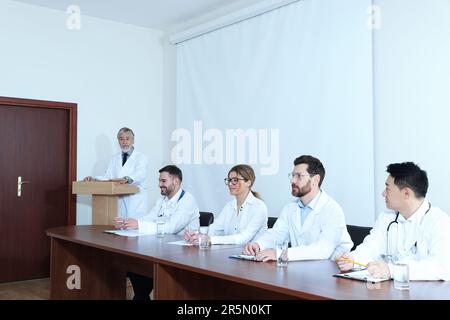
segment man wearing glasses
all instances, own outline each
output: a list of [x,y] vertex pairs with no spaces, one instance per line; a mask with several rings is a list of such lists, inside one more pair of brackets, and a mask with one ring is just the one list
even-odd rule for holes
[[340,270],[345,271],[352,269],[356,263],[367,264],[367,269],[372,276],[380,278],[389,278],[393,276],[394,262],[400,262],[409,266],[409,280],[450,280],[450,220],[447,214],[437,207],[432,206],[426,197],[428,186],[427,173],[412,162],[390,164],[387,168],[388,176],[385,183],[385,189],[381,195],[385,198],[386,206],[391,211],[380,214],[371,232],[355,250],[337,257],[336,261]]
[[338,255],[350,250],[353,244],[347,231],[343,210],[337,203],[320,188],[325,175],[325,170],[320,160],[308,155],[304,155],[295,159],[293,172],[289,174],[293,196],[297,199],[287,204],[283,209],[273,228],[268,230],[253,242],[248,243],[245,247],[243,253],[256,256],[257,260],[265,261],[276,260],[275,245],[288,240],[292,245],[288,250],[288,256],[289,260],[331,259]]

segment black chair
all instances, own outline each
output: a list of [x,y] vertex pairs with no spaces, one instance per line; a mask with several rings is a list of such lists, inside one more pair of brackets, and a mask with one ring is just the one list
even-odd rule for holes
[[347,229],[354,244],[351,250],[354,250],[358,245],[362,243],[365,237],[370,233],[371,227],[367,227],[352,225],[347,225]]
[[267,226],[268,228],[272,228],[276,221],[277,221],[277,217],[268,217]]
[[208,226],[214,222],[214,217],[213,213],[209,212],[206,212],[200,211],[200,226]]

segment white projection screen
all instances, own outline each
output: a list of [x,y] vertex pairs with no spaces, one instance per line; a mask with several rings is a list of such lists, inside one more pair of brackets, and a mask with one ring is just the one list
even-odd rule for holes
[[192,192],[197,199],[201,211],[212,211],[216,216],[231,197],[223,181],[232,165],[246,162],[254,167],[257,179],[253,190],[260,192],[269,209],[269,216],[278,216],[284,204],[292,200],[287,174],[292,171],[294,159],[304,153],[318,157],[325,166],[326,174],[322,188],[343,206],[348,224],[372,225],[375,217],[374,206],[374,156],[372,80],[372,31],[369,25],[371,0],[307,0],[294,3],[177,44],[177,86],[176,129],[172,134],[171,160],[182,168],[184,176],[184,188]]

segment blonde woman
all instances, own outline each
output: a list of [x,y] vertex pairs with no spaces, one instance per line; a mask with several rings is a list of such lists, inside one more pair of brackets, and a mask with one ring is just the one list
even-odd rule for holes
[[[228,173],[228,177],[224,179],[225,183],[234,199],[226,204],[219,215],[214,219],[214,223],[210,225],[208,233],[210,237],[211,244],[244,244],[259,236],[266,231],[268,218],[267,207],[257,192],[251,190],[255,180],[255,174],[253,168],[247,165],[241,164],[233,167]],[[183,238],[187,241],[194,242],[198,242],[198,234],[193,232],[186,231]]]

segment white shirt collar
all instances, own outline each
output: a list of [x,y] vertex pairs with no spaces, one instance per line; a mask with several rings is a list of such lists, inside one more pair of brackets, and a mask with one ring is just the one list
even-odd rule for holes
[[[251,205],[253,204],[256,198],[251,191],[250,191],[246,198],[247,199],[243,202],[242,206],[243,208],[246,204]],[[233,199],[232,206],[235,209],[237,209],[237,201],[236,197]]]
[[180,196],[182,192],[182,188],[180,186],[180,188],[176,194],[171,198],[169,200],[168,196],[164,196],[163,201],[167,203],[169,205],[173,205],[177,203]]
[[424,198],[423,202],[417,210],[407,219],[405,219],[400,213],[398,221],[403,223],[405,222],[414,223],[418,223],[423,220],[422,219],[425,214],[429,209],[430,205],[429,201],[425,198]]
[[[309,207],[310,209],[314,210],[317,205],[318,202],[321,194],[322,194],[322,190],[319,190],[318,194],[314,197],[306,207]],[[297,200],[298,205],[302,208],[304,208],[305,206],[300,199],[299,197]]]

